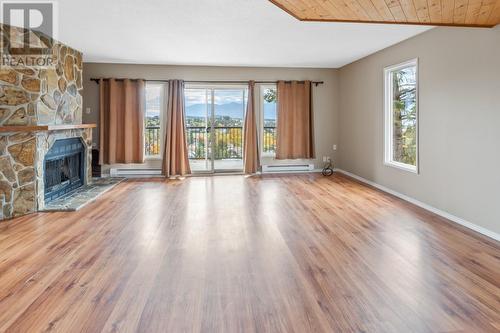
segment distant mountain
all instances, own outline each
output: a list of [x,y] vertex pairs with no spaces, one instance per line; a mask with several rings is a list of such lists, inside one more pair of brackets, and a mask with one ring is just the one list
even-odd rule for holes
[[[236,119],[243,119],[243,113],[244,115],[243,106],[241,103],[233,102],[232,103],[220,104],[215,105],[216,116],[227,116]],[[206,113],[206,104],[193,104],[186,107],[186,117],[205,117]],[[160,101],[159,97],[155,97],[146,101],[146,106],[149,113],[152,116],[159,114],[160,106]],[[264,115],[266,120],[271,120],[276,119],[275,106],[270,104],[265,104]]]
[[[241,103],[231,102],[233,103],[221,104],[215,104],[215,114],[218,116],[228,116],[232,118],[238,119],[242,119],[244,113],[243,106]],[[206,111],[207,107],[206,104],[194,104],[186,107],[186,117],[203,117],[206,115]]]
[[[244,112],[242,103],[231,102],[233,103],[221,104],[215,104],[215,110],[216,116],[228,116],[235,119],[243,119]],[[186,117],[205,117],[207,108],[206,104],[194,104],[186,107]],[[273,105],[265,104],[265,109],[264,111],[265,119],[276,119],[275,109]]]

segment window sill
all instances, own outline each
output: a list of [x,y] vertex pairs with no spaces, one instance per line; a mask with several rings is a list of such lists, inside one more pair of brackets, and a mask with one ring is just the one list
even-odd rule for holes
[[414,166],[402,163],[391,161],[387,161],[383,164],[386,166],[387,166],[395,168],[412,173],[417,174],[419,174],[417,166]]

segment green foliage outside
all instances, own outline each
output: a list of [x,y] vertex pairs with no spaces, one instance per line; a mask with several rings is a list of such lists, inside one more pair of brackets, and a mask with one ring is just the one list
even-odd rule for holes
[[417,103],[416,96],[416,67],[411,67],[394,73],[393,78],[393,159],[398,162],[410,165],[416,166],[417,152],[417,114],[416,107]]
[[276,89],[266,89],[264,93],[264,98],[265,102],[270,103],[275,103],[277,100],[277,93]]
[[209,123],[207,131],[207,123],[205,117],[187,117],[186,121],[187,125],[187,131],[186,131],[189,155],[189,159],[206,159],[206,151],[205,147],[213,140],[214,144],[212,149],[208,151],[209,155],[214,154],[215,159],[241,159],[243,146],[243,120],[226,116],[219,116],[214,119],[213,128],[213,132]]

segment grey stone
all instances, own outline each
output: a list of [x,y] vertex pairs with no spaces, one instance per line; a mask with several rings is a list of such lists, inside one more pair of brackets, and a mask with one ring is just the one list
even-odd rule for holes
[[0,123],[3,123],[10,115],[12,111],[13,110],[11,110],[7,108],[0,108]]
[[29,213],[34,212],[35,208],[35,189],[34,184],[30,184],[23,187],[18,188],[14,190],[13,212],[13,216],[18,216],[25,215]]
[[35,116],[36,114],[36,105],[34,103],[30,103],[29,105],[28,103],[27,110],[27,114],[30,116]]
[[39,125],[43,125],[52,124],[54,123],[55,113],[55,112],[49,109],[44,103],[40,101],[37,105],[37,121]]
[[2,156],[6,154],[7,152],[8,141],[7,136],[0,136],[0,156]]
[[67,89],[68,93],[73,96],[77,96],[78,93],[77,88],[75,84],[72,84],[67,87]]
[[93,182],[78,189],[71,194],[55,200],[45,205],[44,211],[75,211],[80,209],[89,203],[95,201],[98,197],[123,181],[125,178],[118,178],[114,177],[112,178],[101,178],[93,179]]
[[49,108],[53,110],[56,110],[58,106],[58,102],[57,104],[53,97],[47,94],[46,94],[41,97],[41,98],[44,104]]
[[16,177],[10,157],[6,155],[7,156],[1,156],[0,159],[0,170],[7,180],[11,182],[11,183],[16,181]]
[[53,98],[58,106],[61,102],[62,98],[61,92],[58,90],[54,90]]
[[6,202],[10,202],[12,197],[12,187],[10,183],[7,181],[4,180],[0,181],[0,194],[4,196]]
[[2,211],[3,211],[3,219],[10,218],[12,217],[12,205],[9,203],[5,204],[4,204]]
[[23,108],[18,108],[4,123],[4,125],[11,126],[15,126],[28,125],[29,123],[29,118],[26,113],[26,110]]
[[26,168],[18,172],[18,181],[20,186],[33,182],[35,179],[35,175],[34,168],[30,167],[31,168]]

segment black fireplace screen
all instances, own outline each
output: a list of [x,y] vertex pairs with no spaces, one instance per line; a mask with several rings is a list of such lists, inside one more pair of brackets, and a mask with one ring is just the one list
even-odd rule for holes
[[45,157],[44,171],[45,197],[46,202],[56,199],[76,189],[84,184],[85,161],[84,159],[85,147],[79,138],[70,138],[56,141]]

